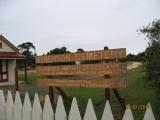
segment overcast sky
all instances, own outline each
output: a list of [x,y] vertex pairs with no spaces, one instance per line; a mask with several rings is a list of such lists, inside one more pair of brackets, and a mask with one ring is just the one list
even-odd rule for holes
[[37,54],[42,54],[47,52],[51,49],[58,47],[66,46],[70,51],[76,51],[77,48],[82,48],[85,50],[98,50],[103,49],[104,46],[108,46],[110,48],[127,48],[127,53],[137,53],[143,51],[147,45],[147,40],[144,40],[144,35],[138,35],[137,30],[155,19],[160,19],[160,0],[0,0],[0,32],[10,41],[17,46],[17,45],[27,41],[32,42],[36,46]]

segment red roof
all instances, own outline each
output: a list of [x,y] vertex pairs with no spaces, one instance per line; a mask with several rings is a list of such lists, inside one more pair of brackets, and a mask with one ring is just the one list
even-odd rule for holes
[[24,56],[20,54],[18,54],[15,52],[0,52],[0,58],[19,58],[24,59]]

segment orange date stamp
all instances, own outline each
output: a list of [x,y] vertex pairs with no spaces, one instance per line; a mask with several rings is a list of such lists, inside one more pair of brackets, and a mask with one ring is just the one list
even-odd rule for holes
[[130,105],[130,108],[133,110],[145,110],[147,107],[147,105],[141,104],[132,104],[134,105]]

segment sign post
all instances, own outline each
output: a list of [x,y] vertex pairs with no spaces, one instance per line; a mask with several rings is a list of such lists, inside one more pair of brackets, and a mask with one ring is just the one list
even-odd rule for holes
[[[105,100],[111,101],[110,100],[110,88],[105,88]],[[106,80],[107,79],[110,79],[110,75],[105,75]]]
[[53,86],[49,86],[49,95],[52,106],[54,106],[54,87]]

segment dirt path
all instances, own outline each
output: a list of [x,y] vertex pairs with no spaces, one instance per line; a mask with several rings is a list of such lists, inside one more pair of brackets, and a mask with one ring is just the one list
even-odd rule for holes
[[127,66],[127,70],[133,69],[138,67],[142,64],[139,62],[133,62],[132,64]]

